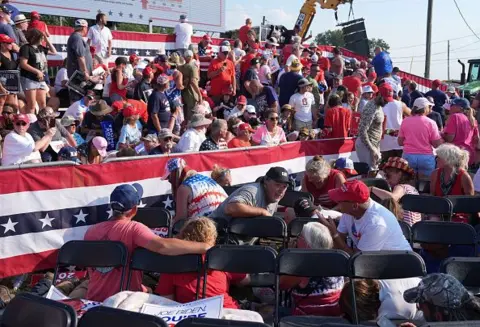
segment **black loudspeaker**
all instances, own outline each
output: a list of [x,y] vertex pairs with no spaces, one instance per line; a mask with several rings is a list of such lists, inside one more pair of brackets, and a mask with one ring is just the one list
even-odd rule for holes
[[364,19],[359,19],[338,25],[342,27],[342,30],[345,44],[345,48],[359,55],[367,57],[370,55],[369,43],[367,35],[365,26]]

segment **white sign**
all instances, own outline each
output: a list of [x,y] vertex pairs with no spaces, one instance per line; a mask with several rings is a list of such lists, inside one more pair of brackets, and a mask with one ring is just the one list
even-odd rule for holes
[[195,30],[221,32],[225,32],[225,0],[61,0],[23,1],[15,0],[11,0],[11,3],[23,12],[37,11],[42,14],[46,14],[88,19],[94,19],[98,13],[102,12],[108,15],[110,21],[132,23],[148,25],[151,20],[154,26],[174,27],[178,23],[180,15],[186,15],[190,24],[192,24]]
[[170,326],[177,324],[180,321],[187,318],[213,318],[218,319],[221,317],[223,306],[223,295],[213,297],[175,306],[163,306],[146,303],[142,306],[140,313],[142,313],[157,316],[161,318]]

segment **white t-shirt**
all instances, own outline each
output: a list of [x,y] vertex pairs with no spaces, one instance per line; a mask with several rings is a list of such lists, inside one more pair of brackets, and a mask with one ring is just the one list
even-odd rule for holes
[[39,151],[32,152],[35,148],[35,143],[31,135],[27,132],[25,136],[22,136],[14,131],[11,131],[5,138],[3,147],[2,162],[2,166],[7,166],[20,164],[28,161],[37,159],[42,160]]
[[400,86],[397,82],[393,77],[385,77],[383,80],[393,88],[394,94],[398,95],[398,94],[400,90]]
[[109,74],[105,80],[105,83],[102,95],[104,99],[105,98],[108,98],[110,93],[110,84],[112,83],[111,74]]
[[259,72],[259,79],[260,83],[265,84],[270,84],[270,79],[269,81],[268,77],[271,73],[271,71],[270,67],[266,64],[262,66],[261,65]]
[[[386,129],[400,130],[401,125],[403,120],[403,102],[395,100],[393,102],[389,102],[383,107],[383,111],[385,116],[386,122]],[[384,135],[384,136],[380,143],[380,151],[387,151],[401,149],[404,148],[398,144],[398,137],[388,135]]]
[[67,69],[63,67],[57,72],[55,79],[55,82],[54,87],[55,93],[58,93],[61,89],[65,88],[62,86],[62,82],[69,79],[67,73]]
[[176,36],[175,43],[176,49],[188,49],[191,43],[191,38],[193,34],[193,26],[187,23],[180,23],[175,26],[174,32]]
[[88,108],[89,107],[84,104],[84,100],[83,98],[80,100],[75,102],[66,109],[65,115],[74,117],[76,119],[82,120],[85,113],[87,112]]
[[361,251],[399,250],[413,251],[410,245],[407,241],[395,216],[387,209],[374,201],[370,199],[369,207],[362,218],[356,219],[349,215],[343,214],[341,218],[337,229],[339,233],[348,234],[352,240],[356,248]]
[[296,93],[291,96],[289,103],[295,110],[295,114],[294,119],[304,122],[309,122],[313,120],[312,113],[312,107],[315,103],[313,94],[309,92],[305,92],[304,94]]
[[175,152],[198,152],[203,141],[205,141],[206,137],[204,133],[201,133],[194,129],[190,128],[182,135],[176,147],[175,148]]
[[105,26],[102,28],[98,25],[94,25],[88,30],[87,39],[91,40],[91,44],[95,49],[95,53],[101,57],[106,58],[108,51],[108,42],[113,39],[112,33],[109,28]]
[[417,287],[421,279],[415,277],[413,278],[383,280],[379,280],[380,286],[379,299],[381,303],[378,313],[378,318],[384,317],[391,319],[421,320],[423,316],[422,312],[418,310],[416,304],[411,304],[406,302],[403,297],[403,293],[407,290],[411,288]]

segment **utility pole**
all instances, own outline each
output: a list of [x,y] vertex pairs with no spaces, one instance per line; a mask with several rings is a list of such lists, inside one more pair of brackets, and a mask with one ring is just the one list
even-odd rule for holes
[[424,77],[426,78],[430,78],[430,72],[431,50],[431,42],[432,24],[433,4],[433,0],[428,0],[427,20],[426,39],[426,51],[425,68],[425,72]]
[[447,79],[450,80],[450,40],[448,40],[447,45]]

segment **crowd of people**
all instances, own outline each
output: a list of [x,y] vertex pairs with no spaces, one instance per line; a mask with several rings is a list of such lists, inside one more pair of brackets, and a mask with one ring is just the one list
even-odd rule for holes
[[[474,181],[468,171],[475,166],[479,137],[477,116],[468,99],[458,97],[454,88],[443,93],[440,80],[433,81],[432,90],[423,95],[415,82],[400,78],[387,53],[378,47],[372,60],[346,60],[337,47],[331,60],[313,43],[305,48],[296,28],[282,47],[274,35],[264,43],[259,42],[249,18],[235,41],[223,40],[214,54],[211,37],[206,33],[199,44],[192,44],[193,29],[184,14],[175,28],[177,50],[170,54],[159,53],[152,62],[133,54],[110,61],[112,54],[112,35],[107,26],[107,15],[98,13],[95,25],[89,27],[87,21],[78,18],[67,44],[67,57],[52,86],[47,75],[47,54],[56,52],[49,38],[48,29],[38,13],[32,12],[29,19],[19,13],[13,18],[8,0],[4,0],[0,10],[0,70],[19,69],[22,93],[10,94],[5,90],[0,97],[2,152],[2,166],[66,160],[84,164],[99,164],[109,158],[219,150],[263,145],[274,146],[288,141],[356,137],[356,153],[360,161],[367,164],[371,174],[378,174],[387,181],[392,191],[367,186],[361,181],[351,159],[341,157],[332,164],[319,155],[308,161],[298,189],[313,195],[313,201],[303,197],[282,215],[288,223],[296,217],[318,218],[318,222],[306,223],[296,243],[297,248],[339,249],[351,254],[359,251],[412,250],[398,223],[402,221],[410,225],[425,219],[437,219],[401,209],[400,199],[406,194],[419,195],[416,182],[423,179],[430,180],[430,193],[435,196],[471,195],[480,190],[480,176]],[[273,167],[257,182],[242,186],[228,196],[223,187],[235,184],[228,168],[215,166],[210,177],[194,171],[183,158],[175,158],[168,161],[163,178],[171,184],[176,205],[174,221],[188,220],[177,238],[160,238],[143,224],[133,221],[144,192],[139,184],[117,186],[110,197],[112,218],[90,227],[85,236],[86,240],[115,240],[124,242],[131,254],[138,246],[166,255],[203,254],[216,243],[218,235],[213,221],[217,218],[272,216],[282,209],[278,204],[292,184],[288,171],[281,167]],[[436,321],[479,319],[480,303],[453,277],[438,273],[441,260],[447,257],[450,249],[426,246],[420,249],[430,275],[421,279],[354,281],[360,320],[381,318]],[[351,283],[340,277],[321,278],[281,278],[280,288],[292,290],[293,309],[288,314],[340,316],[352,321]],[[119,269],[89,268],[88,291],[81,295],[86,299],[103,301],[116,293],[121,275]],[[249,286],[250,275],[212,272],[208,279],[207,296],[224,295],[225,308],[248,308],[229,295],[229,285]],[[193,274],[168,275],[153,289],[156,294],[182,302],[192,301],[196,295]],[[66,87],[67,82],[75,73],[83,76],[90,87],[82,92]],[[142,272],[135,271],[132,275],[129,291],[153,291],[142,285]],[[454,221],[472,224],[479,218],[456,213]],[[252,238],[231,238],[237,244],[251,244]],[[59,120],[59,107],[68,108]],[[354,116],[360,119],[354,127]],[[480,98],[472,103],[479,106]]]

